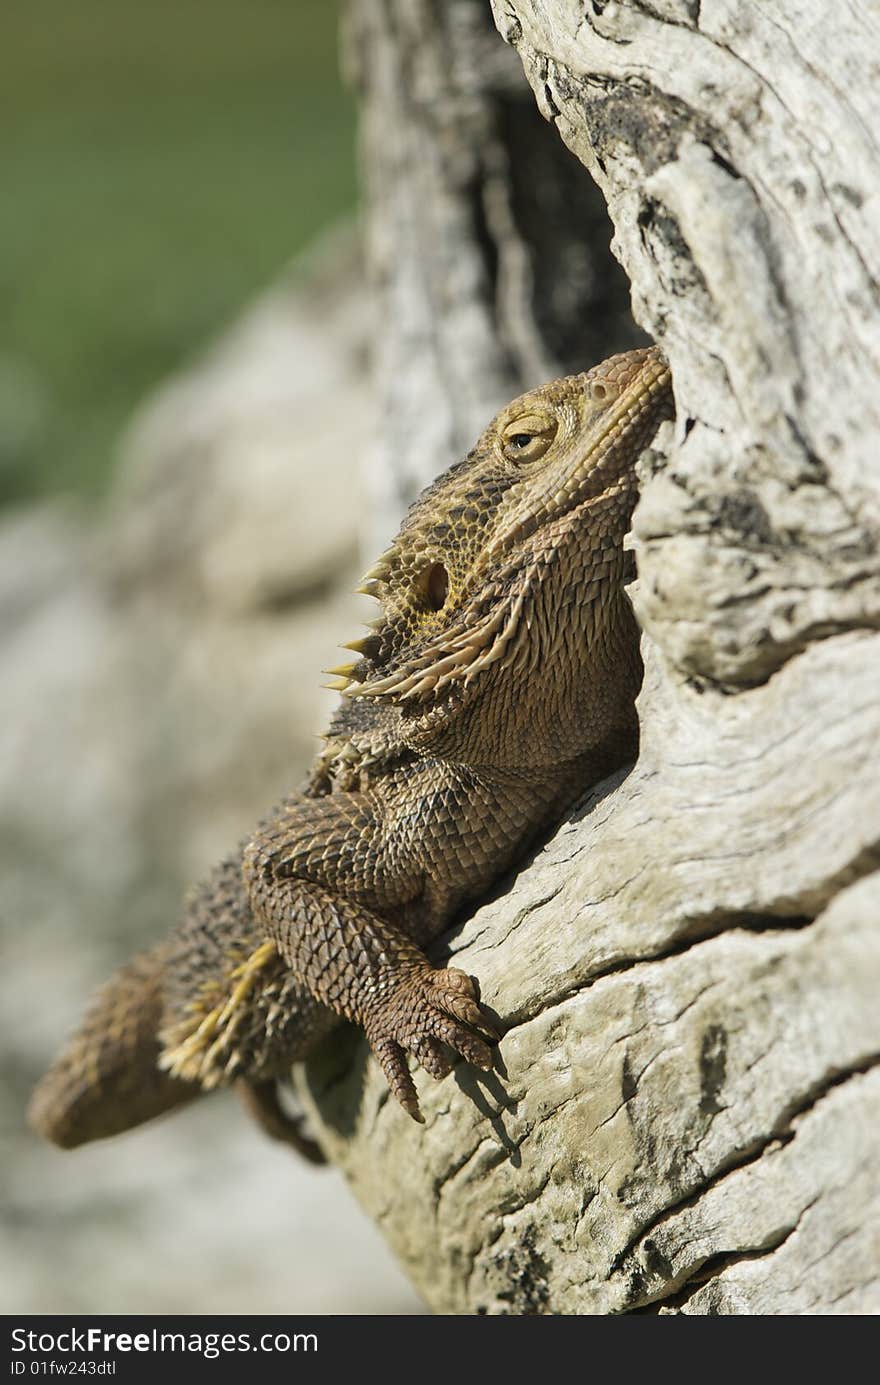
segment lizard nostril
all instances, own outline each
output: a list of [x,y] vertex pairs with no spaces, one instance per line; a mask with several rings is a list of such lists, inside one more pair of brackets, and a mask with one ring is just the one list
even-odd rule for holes
[[593,382],[591,385],[591,394],[593,399],[599,402],[604,402],[608,396],[608,390],[606,385],[600,382]]

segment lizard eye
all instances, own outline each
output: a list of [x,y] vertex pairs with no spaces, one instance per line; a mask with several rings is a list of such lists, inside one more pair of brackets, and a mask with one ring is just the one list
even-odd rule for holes
[[449,583],[448,572],[442,563],[436,562],[422,571],[417,580],[417,588],[430,609],[435,612],[441,610],[447,599]]
[[502,434],[501,447],[504,456],[510,461],[516,462],[537,460],[545,454],[553,441],[557,431],[557,420],[545,417],[521,417],[510,424]]

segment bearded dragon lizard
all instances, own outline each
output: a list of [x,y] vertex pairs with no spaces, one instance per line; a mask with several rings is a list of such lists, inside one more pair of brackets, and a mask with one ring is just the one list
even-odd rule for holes
[[634,464],[672,408],[670,370],[656,347],[619,354],[588,372],[547,383],[507,405],[491,423],[469,455],[434,482],[411,507],[394,542],[358,589],[379,599],[380,611],[367,636],[349,646],[356,659],[333,672],[343,695],[310,776],[194,894],[180,924],[168,939],[121,968],[99,992],[80,1029],[37,1087],[28,1113],[35,1129],[64,1148],[122,1131],[214,1087],[236,1083],[264,1126],[316,1159],[320,1154],[278,1102],[277,1082],[343,1018],[360,1024],[396,1098],[414,1119],[422,1120],[407,1054],[439,1080],[450,1071],[453,1053],[486,1070],[496,1038],[473,979],[458,969],[431,966],[423,948],[496,880],[581,792],[635,755],[638,731],[634,703],[641,677],[637,627],[623,585],[628,565],[623,543],[636,497]]

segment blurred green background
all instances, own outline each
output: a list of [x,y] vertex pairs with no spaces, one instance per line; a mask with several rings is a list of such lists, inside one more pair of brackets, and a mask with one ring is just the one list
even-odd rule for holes
[[119,430],[140,397],[226,322],[319,228],[354,204],[353,103],[341,87],[337,51],[338,4],[329,0],[74,0],[13,0],[4,7],[4,40],[0,54],[0,163],[3,193],[0,227],[0,502],[65,491],[98,497],[108,482]]

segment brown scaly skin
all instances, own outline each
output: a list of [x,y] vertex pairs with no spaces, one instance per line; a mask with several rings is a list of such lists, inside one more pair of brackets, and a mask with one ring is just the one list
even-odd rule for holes
[[480,1007],[475,982],[459,970],[431,967],[422,950],[466,903],[482,894],[585,788],[634,755],[638,740],[634,701],[641,678],[637,629],[622,585],[628,569],[622,545],[636,497],[634,463],[672,407],[670,372],[657,348],[619,354],[587,373],[549,383],[506,406],[471,453],[424,492],[362,587],[382,604],[367,638],[350,646],[360,657],[337,673],[344,696],[308,782],[263,823],[243,850],[220,865],[192,899],[182,923],[166,942],[121,970],[99,994],[81,1029],[36,1089],[29,1114],[37,1130],[64,1147],[116,1133],[217,1085],[242,1085],[249,1108],[272,1135],[288,1138],[310,1158],[321,1156],[279,1105],[275,1083],[344,1017],[361,1025],[398,1101],[421,1120],[406,1054],[412,1054],[438,1080],[451,1069],[451,1051],[482,1068],[490,1068],[493,1031]]

